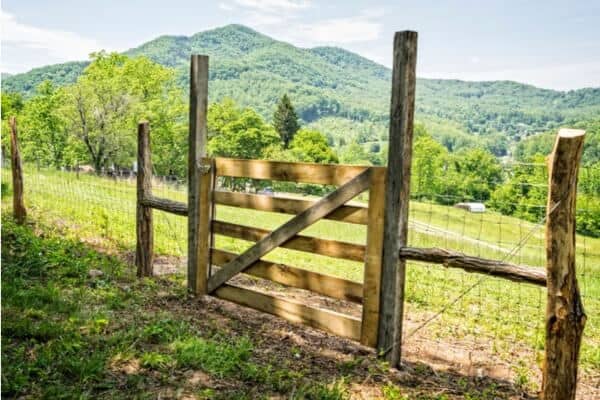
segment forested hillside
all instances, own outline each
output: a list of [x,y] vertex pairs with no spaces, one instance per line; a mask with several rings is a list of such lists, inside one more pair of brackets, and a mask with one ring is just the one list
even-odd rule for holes
[[[158,63],[175,69],[176,81],[183,86],[187,85],[189,56],[192,52],[210,55],[210,101],[217,101],[227,97],[233,98],[239,105],[252,107],[267,119],[271,117],[276,102],[284,92],[289,95],[304,123],[327,134],[336,147],[350,140],[360,143],[378,142],[386,138],[386,123],[388,115],[391,70],[358,55],[339,48],[325,47],[303,49],[273,39],[241,25],[231,25],[189,36],[162,36],[126,52],[130,56],[143,55]],[[417,119],[424,122],[430,132],[450,150],[481,144],[497,155],[504,155],[511,143],[530,135],[592,118],[600,114],[600,87],[564,92],[549,90],[509,81],[473,82],[446,80],[419,79],[417,90]],[[4,77],[2,84],[4,91],[16,91],[31,94],[39,83],[48,79],[58,85],[73,84],[89,62],[72,62],[35,69],[27,73]]]

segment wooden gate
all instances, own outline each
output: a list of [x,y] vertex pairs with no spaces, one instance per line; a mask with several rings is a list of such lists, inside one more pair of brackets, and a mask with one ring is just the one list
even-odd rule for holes
[[[144,215],[152,208],[186,216],[198,226],[189,240],[189,246],[197,245],[195,256],[189,258],[188,283],[191,291],[199,295],[208,294],[265,312],[353,339],[372,347],[376,347],[378,327],[385,185],[386,168],[380,167],[299,163],[221,158],[203,158],[199,165],[198,185],[190,185],[190,191],[198,190],[196,207],[152,196],[149,183],[138,199],[139,215]],[[308,290],[318,294],[363,305],[362,318],[355,317],[285,299],[230,283],[229,279],[241,273],[269,280],[290,287]],[[364,284],[292,266],[266,261],[262,257],[278,247],[352,261],[364,262]],[[219,177],[244,178],[339,186],[335,191],[320,199],[304,199],[219,190],[214,190]],[[272,231],[213,218],[216,205],[296,215],[285,223]],[[367,225],[367,244],[358,244],[303,235],[299,233],[322,218],[346,223]],[[138,223],[138,269],[152,272],[151,259],[152,227]],[[143,171],[151,171],[148,125],[143,123],[138,130],[140,148],[138,162],[141,179],[145,179]],[[221,235],[256,243],[240,255],[214,247],[213,235]],[[369,194],[368,205],[356,202],[345,204],[366,190]]]
[[[204,243],[212,243],[208,236],[215,234],[251,241],[256,243],[240,255],[210,247],[198,260],[196,275],[199,279],[206,277],[206,284],[197,282],[197,289],[202,290],[206,286],[206,293],[288,319],[360,341],[366,345],[375,347],[377,338],[383,226],[383,209],[385,168],[339,165],[330,165],[216,158],[203,160],[204,169],[208,177],[206,185],[201,185],[201,198],[210,200],[206,212],[202,206],[199,214],[203,225],[212,227],[200,240]],[[329,297],[363,304],[362,320],[328,310],[310,306],[226,283],[239,272],[273,281],[286,286],[309,290]],[[319,200],[310,200],[214,190],[215,179],[220,176],[339,186],[336,190]],[[291,266],[266,261],[261,258],[278,247],[365,263],[363,284]],[[296,215],[288,221],[271,232],[251,226],[210,219],[215,204]],[[322,218],[348,223],[368,225],[366,245],[301,235],[300,232]],[[369,190],[369,205],[345,204],[365,190]],[[209,277],[210,265],[221,267]]]

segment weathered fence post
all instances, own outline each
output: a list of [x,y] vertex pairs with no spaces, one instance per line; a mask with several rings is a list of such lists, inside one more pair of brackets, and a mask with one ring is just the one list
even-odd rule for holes
[[23,175],[18,142],[16,117],[12,116],[9,120],[10,128],[11,150],[12,186],[13,184],[13,211],[15,219],[18,224],[24,223],[27,213],[24,203],[23,194]]
[[390,118],[388,163],[386,184],[383,257],[381,281],[381,293],[378,344],[379,353],[394,367],[400,365],[401,351],[405,273],[405,261],[399,257],[399,250],[407,245],[413,127],[416,78],[417,32],[404,31],[395,33]]
[[149,122],[139,122],[138,127],[137,175],[137,201],[136,224],[136,259],[137,273],[138,277],[153,276],[153,213],[151,207],[143,205],[143,200],[150,197],[152,193],[152,172],[149,127]]
[[202,175],[209,173],[208,168],[203,168],[202,161],[206,154],[206,148],[208,139],[207,132],[208,75],[208,56],[202,55],[191,55],[190,80],[189,141],[188,176],[188,289],[196,295],[206,294],[207,283],[208,257],[209,252],[208,227],[202,225],[209,223],[202,220],[201,212],[203,205],[202,193],[211,188],[206,188],[207,179],[201,179]]
[[566,400],[575,399],[579,353],[582,335],[586,320],[577,282],[575,265],[576,259],[576,239],[575,218],[578,169],[582,153],[585,131],[579,130],[561,129],[556,140],[549,166],[549,188],[547,210],[546,237],[547,271],[547,299],[545,355],[542,386],[542,399],[547,400]]

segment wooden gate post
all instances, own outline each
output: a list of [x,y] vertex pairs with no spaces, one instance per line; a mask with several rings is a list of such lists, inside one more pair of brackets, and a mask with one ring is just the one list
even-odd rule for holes
[[389,144],[384,221],[384,235],[378,344],[378,353],[388,361],[392,367],[398,366],[401,358],[401,351],[405,273],[405,261],[399,257],[399,250],[407,244],[413,128],[416,76],[417,40],[417,31],[403,31],[395,33],[390,118]]
[[10,128],[11,150],[12,186],[13,184],[13,211],[15,219],[18,224],[23,224],[25,220],[27,213],[24,203],[23,194],[23,175],[18,142],[16,117],[12,116],[9,120]]
[[152,193],[152,175],[151,154],[148,122],[139,122],[138,127],[137,175],[136,246],[136,264],[138,277],[153,276],[153,217],[152,207],[143,204],[144,200],[151,197]]
[[545,355],[542,386],[542,399],[547,400],[568,400],[575,399],[579,353],[582,335],[586,320],[577,282],[575,265],[576,259],[576,239],[575,218],[578,169],[582,153],[585,131],[579,130],[561,129],[556,140],[549,166],[549,189],[547,209],[546,238],[547,270],[547,298]]
[[207,129],[208,77],[208,65],[209,57],[204,55],[191,55],[190,81],[189,137],[188,178],[188,289],[196,295],[206,294],[209,246],[209,237],[207,233],[211,230],[205,225],[209,223],[204,216],[208,214],[201,212],[206,195],[202,196],[203,192],[210,190],[209,179],[200,179],[209,172],[206,167],[203,168],[202,161],[205,156],[208,138]]

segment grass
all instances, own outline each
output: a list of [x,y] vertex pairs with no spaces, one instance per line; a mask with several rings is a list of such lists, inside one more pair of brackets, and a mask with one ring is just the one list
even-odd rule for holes
[[[290,351],[289,345],[273,334],[273,329],[262,321],[223,313],[221,305],[202,302],[187,296],[182,275],[151,279],[137,279],[132,268],[117,257],[100,252],[77,238],[65,238],[68,232],[55,225],[34,224],[19,226],[4,214],[2,228],[2,398],[81,399],[144,399],[167,398],[212,399],[262,399],[275,398],[325,400],[347,400],[362,390],[368,390],[366,396],[386,399],[415,398],[426,400],[442,398],[437,393],[443,386],[454,395],[443,398],[474,398],[490,400],[523,394],[507,386],[499,394],[495,389],[497,383],[444,374],[430,375],[426,368],[414,370],[404,384],[372,356],[351,357],[343,370],[337,368],[338,360],[324,357],[314,343],[299,344]],[[89,269],[103,271],[101,276],[90,276]]]
[[[36,171],[28,168],[25,175],[26,205],[35,219],[44,223],[67,227],[72,236],[111,247],[119,251],[131,251],[135,244],[135,182],[116,181],[84,174],[78,179],[73,174],[53,171]],[[511,283],[500,279],[486,278],[427,329],[427,335],[434,338],[453,338],[482,342],[502,357],[517,363],[526,359],[528,364],[538,362],[543,348],[543,319],[545,304],[545,290],[526,284]],[[544,230],[529,222],[491,212],[483,214],[471,214],[459,209],[422,202],[411,202],[409,244],[415,246],[449,248],[492,259],[505,259],[508,252],[533,230],[533,235],[508,261],[542,267],[545,259]],[[439,310],[479,280],[482,276],[410,262],[407,279],[407,316],[417,322]],[[600,239],[578,236],[577,254],[579,278],[588,317],[581,357],[583,367],[595,371],[600,369],[600,323],[592,316],[600,314]],[[278,249],[264,258],[360,282],[363,274],[363,264],[285,249]],[[155,211],[155,251],[162,255],[182,256],[186,254],[186,218]],[[268,229],[272,229],[289,219],[288,215],[217,206],[217,219]],[[366,233],[364,226],[328,221],[321,221],[302,232],[309,235],[364,244]],[[242,252],[250,243],[217,235],[216,247],[235,252]],[[187,200],[185,190],[157,184],[153,194],[181,201]],[[516,342],[533,351],[528,354],[515,354],[512,350]],[[3,171],[4,182],[8,176],[8,171]]]

